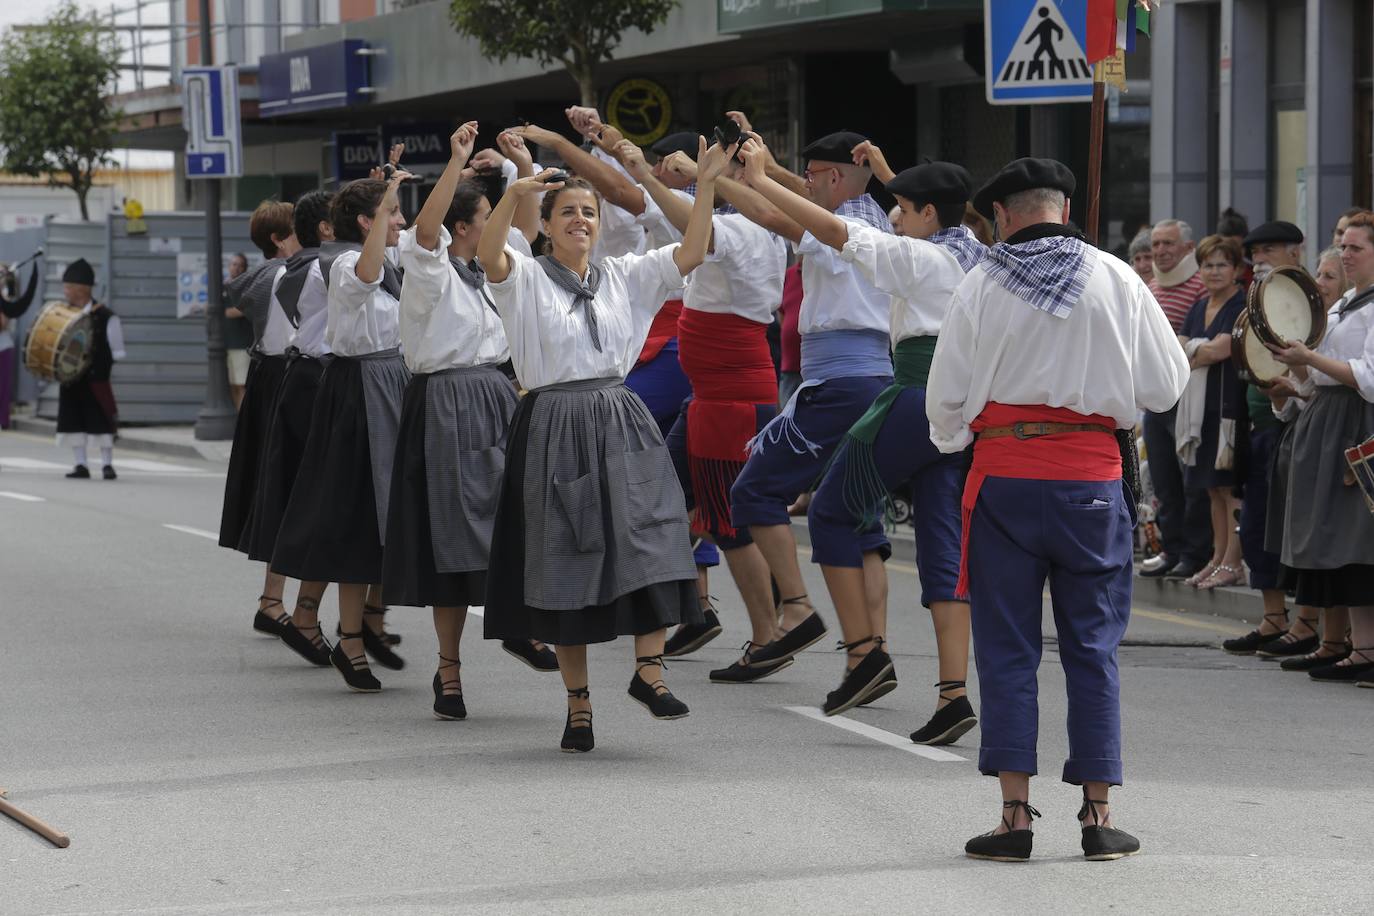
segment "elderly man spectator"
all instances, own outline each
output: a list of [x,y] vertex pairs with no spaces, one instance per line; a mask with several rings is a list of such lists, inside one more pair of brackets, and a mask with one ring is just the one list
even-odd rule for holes
[[1131,241],[1128,247],[1127,260],[1141,280],[1148,285],[1154,277],[1150,230],[1146,228],[1141,230]]
[[[1151,479],[1158,502],[1157,521],[1163,545],[1162,553],[1142,563],[1142,576],[1188,578],[1200,571],[1212,555],[1212,541],[1210,501],[1205,489],[1186,489],[1176,449],[1176,405],[1164,413],[1145,413],[1144,434]],[[1150,234],[1154,276],[1147,284],[1176,333],[1180,333],[1192,304],[1207,294],[1194,252],[1195,245],[1190,224],[1176,219],[1166,219],[1154,225]]]

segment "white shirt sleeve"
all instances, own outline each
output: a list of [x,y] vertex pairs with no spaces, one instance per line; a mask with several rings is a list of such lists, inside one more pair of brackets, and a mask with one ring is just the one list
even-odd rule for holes
[[645,206],[644,212],[635,218],[635,222],[652,236],[661,239],[669,239],[680,242],[683,236],[671,222],[661,208],[648,192],[641,189]]
[[331,267],[330,287],[331,293],[340,304],[349,309],[362,309],[373,293],[380,287],[383,271],[379,270],[377,278],[371,284],[361,280],[356,273],[356,265],[362,253],[350,250],[342,253],[338,256]]
[[931,244],[921,240],[895,236],[866,226],[847,223],[848,239],[839,253],[840,259],[853,265],[869,283],[882,292],[900,296],[909,296],[922,281],[929,263],[925,246]]
[[122,324],[120,318],[116,315],[109,319],[106,329],[107,339],[114,360],[122,360],[126,358],[125,342],[122,331]]
[[431,312],[447,291],[446,285],[453,272],[449,262],[447,249],[453,240],[447,227],[441,226],[435,250],[427,250],[419,243],[415,227],[402,231],[397,248],[399,264],[405,271],[402,293],[407,309],[415,309],[416,313],[423,314]]
[[530,243],[519,229],[513,227],[508,231],[507,244],[508,247],[530,258],[534,256]]
[[1134,341],[1132,376],[1137,407],[1157,413],[1167,411],[1177,403],[1187,385],[1191,372],[1186,354],[1165,314],[1145,285],[1137,281],[1135,288],[1138,320],[1138,329]]
[[1374,326],[1366,332],[1363,340],[1360,355],[1349,360],[1348,362],[1354,376],[1356,387],[1363,399],[1369,402],[1374,402]]
[[965,405],[972,380],[973,363],[978,341],[977,329],[960,294],[956,290],[949,310],[940,329],[926,389],[926,410],[930,428],[930,439],[943,454],[961,452],[973,439],[971,429],[964,419]]
[[[840,253],[820,241],[808,230],[794,248],[798,254],[806,257],[809,270],[821,270],[836,276],[849,268],[840,257]],[[846,220],[852,233],[856,225]]]
[[609,259],[603,264],[604,268],[616,271],[623,279],[632,311],[638,320],[652,321],[670,292],[681,288],[684,279],[673,257],[679,245],[675,244],[652,250],[642,255],[629,255],[619,258]]

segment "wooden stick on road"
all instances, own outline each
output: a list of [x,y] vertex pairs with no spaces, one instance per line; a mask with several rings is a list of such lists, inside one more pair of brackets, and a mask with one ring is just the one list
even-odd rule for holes
[[0,812],[41,836],[59,848],[67,848],[70,844],[69,837],[46,823],[36,818],[5,800],[6,791],[0,788]]

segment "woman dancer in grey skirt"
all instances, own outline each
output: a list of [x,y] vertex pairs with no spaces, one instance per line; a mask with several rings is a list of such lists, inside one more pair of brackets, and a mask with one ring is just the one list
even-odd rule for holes
[[[589,183],[548,170],[513,183],[492,213],[477,249],[509,342],[517,374],[529,391],[518,408],[510,431],[506,468],[496,517],[486,599],[486,638],[534,638],[555,646],[568,697],[568,712],[561,748],[582,753],[593,747],[585,645],[634,634],[636,667],[628,692],[657,719],[684,718],[689,708],[673,696],[660,677],[666,626],[702,621],[684,497],[657,425],[642,401],[622,383],[638,355],[659,305],[705,257],[710,234],[714,182],[735,150],[707,149],[702,138],[696,203],[682,244],[605,260],[599,268],[588,263],[599,229],[600,199]],[[534,260],[503,245],[518,203],[544,191],[540,217],[552,253]]]
[[1329,310],[1327,332],[1315,351],[1296,341],[1286,348],[1271,347],[1279,360],[1292,367],[1292,378],[1282,377],[1270,392],[1279,403],[1291,396],[1305,400],[1291,434],[1281,559],[1293,581],[1297,604],[1321,608],[1350,607],[1351,646],[1328,646],[1337,650],[1328,664],[1308,670],[1309,676],[1318,680],[1374,683],[1374,518],[1346,468],[1343,451],[1374,436],[1374,214],[1364,213],[1352,217],[1342,237],[1342,263],[1354,287]]
[[382,687],[368,665],[363,646],[376,658],[392,658],[391,667],[401,667],[380,634],[363,623],[369,585],[381,581],[388,501],[401,402],[409,374],[400,355],[398,318],[401,277],[385,255],[385,248],[395,245],[406,222],[397,200],[398,185],[411,175],[398,169],[387,183],[373,178],[354,181],[339,189],[330,211],[336,240],[321,250],[320,267],[328,291],[326,341],[335,356],[323,375],[313,408],[309,435],[274,549],[271,569],[302,581],[339,582],[340,638],[329,657],[352,691],[377,693]]
[[[491,305],[475,250],[491,207],[480,184],[461,180],[478,133],[477,121],[463,123],[451,136],[451,159],[417,218],[414,228],[401,233],[397,256],[406,276],[400,300],[400,334],[406,363],[412,374],[404,396],[392,475],[383,576],[386,603],[432,608],[440,659],[434,682],[434,716],[452,721],[467,717],[460,676],[460,643],[469,606],[483,604],[492,525],[504,462],[505,434],[517,402],[516,390],[500,367],[510,358],[501,320]],[[528,255],[530,238],[538,234],[537,200],[529,197],[507,242]],[[504,133],[499,141],[525,177],[533,173],[531,158],[518,137]],[[517,657],[547,658],[546,670],[558,670],[552,651],[521,644]]]

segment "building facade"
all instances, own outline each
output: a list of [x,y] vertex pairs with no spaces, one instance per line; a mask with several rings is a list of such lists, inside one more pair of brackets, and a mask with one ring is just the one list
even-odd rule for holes
[[1158,115],[1152,122],[1150,200],[1153,218],[1182,217],[1203,232],[1213,226],[1221,209],[1233,206],[1254,224],[1270,219],[1284,219],[1300,225],[1309,241],[1305,252],[1310,263],[1329,243],[1338,215],[1353,205],[1370,207],[1374,173],[1374,4],[1367,0],[1172,0],[1157,13],[1152,46],[1153,91]]

